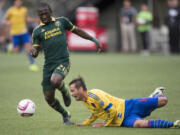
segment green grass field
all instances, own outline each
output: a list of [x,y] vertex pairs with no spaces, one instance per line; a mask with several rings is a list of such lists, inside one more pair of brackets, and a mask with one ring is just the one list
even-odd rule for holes
[[[86,127],[66,126],[63,125],[61,116],[47,105],[43,97],[41,86],[43,62],[43,56],[41,55],[36,59],[37,63],[41,70],[38,72],[30,72],[28,69],[28,62],[25,54],[14,55],[0,54],[0,135],[84,135],[140,135],[180,135],[180,129],[139,129],[112,127],[114,128],[94,128],[90,126]],[[162,86],[166,87],[166,91],[169,101],[166,107],[154,111],[151,116],[146,119],[158,119],[173,120],[180,119],[180,56],[160,56],[158,55],[147,57],[139,55],[103,54],[98,55],[94,53],[71,53],[71,69],[69,75],[65,78],[66,85],[75,77],[79,75],[83,76],[86,81],[88,89],[98,88],[118,97],[129,99],[129,98],[146,97],[157,87]],[[19,101],[24,98],[28,98],[34,101],[37,107],[35,115],[33,117],[27,118],[20,117],[17,112],[16,108]],[[67,109],[71,112],[72,118],[72,122],[81,122],[87,118],[90,114],[85,106],[78,102],[72,99],[72,105]],[[64,105],[61,94],[57,90],[56,97],[60,99],[61,103]]]

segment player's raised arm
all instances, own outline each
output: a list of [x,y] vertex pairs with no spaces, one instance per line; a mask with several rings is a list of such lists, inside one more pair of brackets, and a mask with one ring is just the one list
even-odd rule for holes
[[75,27],[72,32],[79,36],[83,38],[91,41],[95,43],[96,45],[97,51],[99,54],[102,50],[100,42],[95,38],[89,35],[88,33],[81,29],[77,27]]

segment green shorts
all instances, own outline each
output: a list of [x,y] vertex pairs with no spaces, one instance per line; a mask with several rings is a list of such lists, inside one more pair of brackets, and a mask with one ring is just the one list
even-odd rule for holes
[[65,78],[68,73],[70,69],[70,64],[69,60],[68,60],[61,62],[57,62],[56,64],[52,64],[44,66],[43,71],[43,80],[41,84],[43,88],[43,91],[54,90],[56,89],[51,85],[51,84],[50,80],[53,73],[59,74]]

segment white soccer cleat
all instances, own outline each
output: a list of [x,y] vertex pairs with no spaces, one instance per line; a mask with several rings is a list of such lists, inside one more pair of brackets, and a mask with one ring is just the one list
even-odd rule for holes
[[149,97],[153,97],[158,94],[159,95],[163,94],[165,89],[164,87],[160,87],[156,88],[152,94],[151,93]]
[[173,128],[174,127],[180,128],[180,120],[176,120],[174,123],[174,124]]

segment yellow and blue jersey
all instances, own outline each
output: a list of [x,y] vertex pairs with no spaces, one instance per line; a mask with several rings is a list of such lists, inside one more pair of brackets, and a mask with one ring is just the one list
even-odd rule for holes
[[93,89],[87,91],[88,96],[87,101],[83,101],[84,105],[86,105],[92,113],[91,117],[90,117],[85,121],[83,123],[84,125],[88,125],[95,121],[96,119],[101,118],[104,122],[104,126],[121,126],[122,123],[124,118],[125,106],[125,100],[123,99],[117,98],[101,90],[97,89]]
[[6,15],[6,19],[10,21],[11,23],[10,34],[12,35],[16,35],[23,34],[27,32],[26,20],[27,14],[27,8],[23,7],[18,8],[16,7],[12,7],[7,11]]

